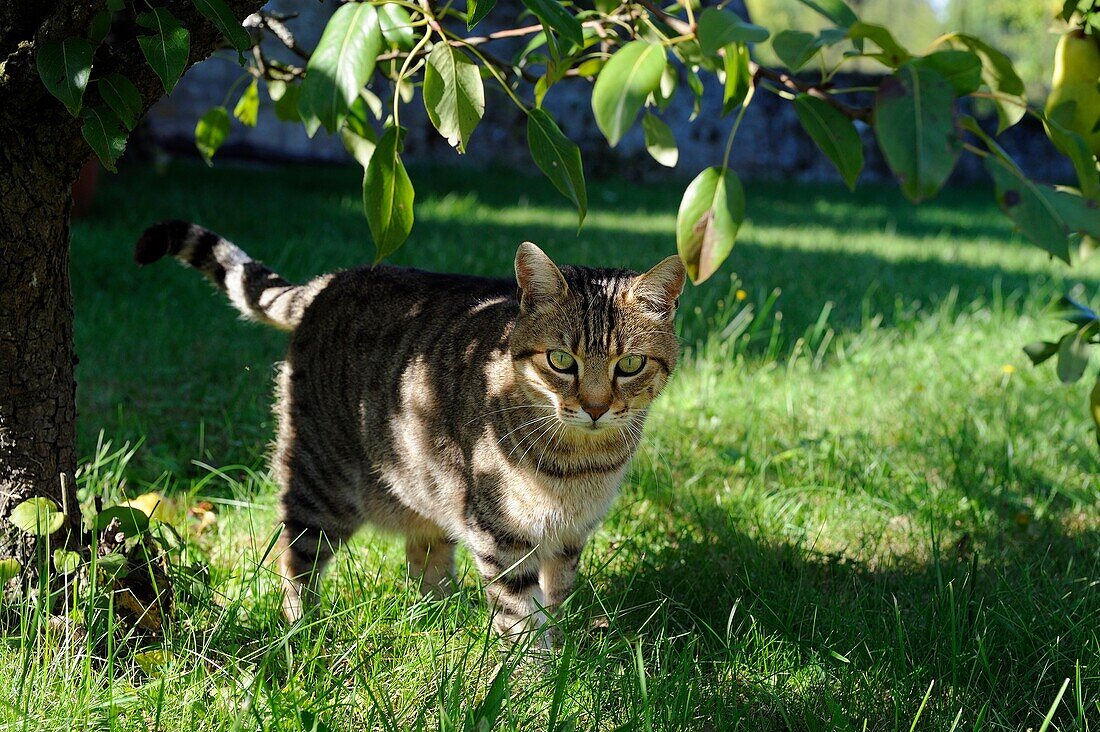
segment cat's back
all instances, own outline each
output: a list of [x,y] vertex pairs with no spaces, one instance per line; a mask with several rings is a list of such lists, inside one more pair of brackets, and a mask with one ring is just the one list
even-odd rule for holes
[[[299,351],[319,348],[327,352],[341,351],[390,360],[412,350],[422,353],[457,344],[454,337],[493,341],[495,345],[506,344],[506,333],[518,310],[514,283],[509,280],[435,272],[387,265],[364,266],[335,273],[307,310],[292,339],[291,349]],[[363,354],[361,348],[369,348],[370,354]]]
[[424,418],[452,416],[491,391],[492,366],[509,360],[508,340],[518,309],[513,281],[381,265],[336,272],[310,305],[291,338],[287,359],[300,395],[328,418],[352,420],[360,428],[383,427],[386,419],[398,418],[411,393],[430,400],[435,414]]

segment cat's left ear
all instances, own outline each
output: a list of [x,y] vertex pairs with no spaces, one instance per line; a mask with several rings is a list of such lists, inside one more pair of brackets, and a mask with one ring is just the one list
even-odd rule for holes
[[556,301],[567,293],[567,285],[561,272],[549,257],[537,246],[530,242],[523,242],[518,248],[515,261],[516,282],[521,290],[521,298],[523,306],[532,306],[542,303]]
[[635,279],[628,293],[629,297],[643,303],[655,313],[665,317],[671,317],[678,305],[678,299],[685,285],[686,271],[680,258],[674,255],[666,258],[648,271]]

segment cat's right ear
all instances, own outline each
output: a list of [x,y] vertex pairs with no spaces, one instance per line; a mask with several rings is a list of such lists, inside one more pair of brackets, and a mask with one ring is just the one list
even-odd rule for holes
[[548,256],[537,246],[530,242],[522,242],[517,251],[515,261],[515,270],[517,283],[521,291],[521,304],[526,307],[532,307],[542,303],[551,302],[559,299],[567,293],[567,285],[560,271]]

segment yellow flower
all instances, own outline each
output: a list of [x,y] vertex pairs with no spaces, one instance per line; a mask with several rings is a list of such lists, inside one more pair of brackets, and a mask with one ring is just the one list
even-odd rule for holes
[[745,300],[747,297],[747,292],[742,289],[737,289],[735,295],[736,300],[741,301]]
[[1015,367],[1011,364],[1006,364],[1002,366],[1002,372],[1006,375],[1011,375],[1016,371]]

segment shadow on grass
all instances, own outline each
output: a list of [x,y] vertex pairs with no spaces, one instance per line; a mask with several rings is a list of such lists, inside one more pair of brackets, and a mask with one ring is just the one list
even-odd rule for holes
[[[955,435],[969,440],[950,482],[988,514],[971,522],[933,520],[924,532],[924,545],[895,558],[860,560],[846,553],[815,550],[816,540],[762,540],[748,518],[704,495],[686,500],[649,490],[646,499],[666,508],[675,519],[651,534],[634,538],[623,551],[638,558],[597,574],[605,601],[617,608],[612,632],[627,640],[642,636],[652,643],[676,638],[701,675],[698,719],[714,720],[713,730],[751,719],[751,729],[861,729],[865,719],[872,729],[908,729],[933,681],[920,728],[948,729],[961,709],[962,729],[1037,729],[1066,679],[1071,683],[1052,720],[1058,729],[1081,729],[1080,722],[1100,714],[1096,667],[1100,662],[1099,530],[1076,522],[1084,507],[1077,500],[1052,495],[1058,480],[1040,470],[1016,469],[1011,481],[1019,491],[1004,489],[989,466],[1003,456],[1003,445],[982,443],[962,430]],[[581,591],[580,605],[591,602],[591,592]],[[1074,685],[1078,678],[1084,689],[1079,697]],[[1047,501],[1040,515],[1033,507]]]

